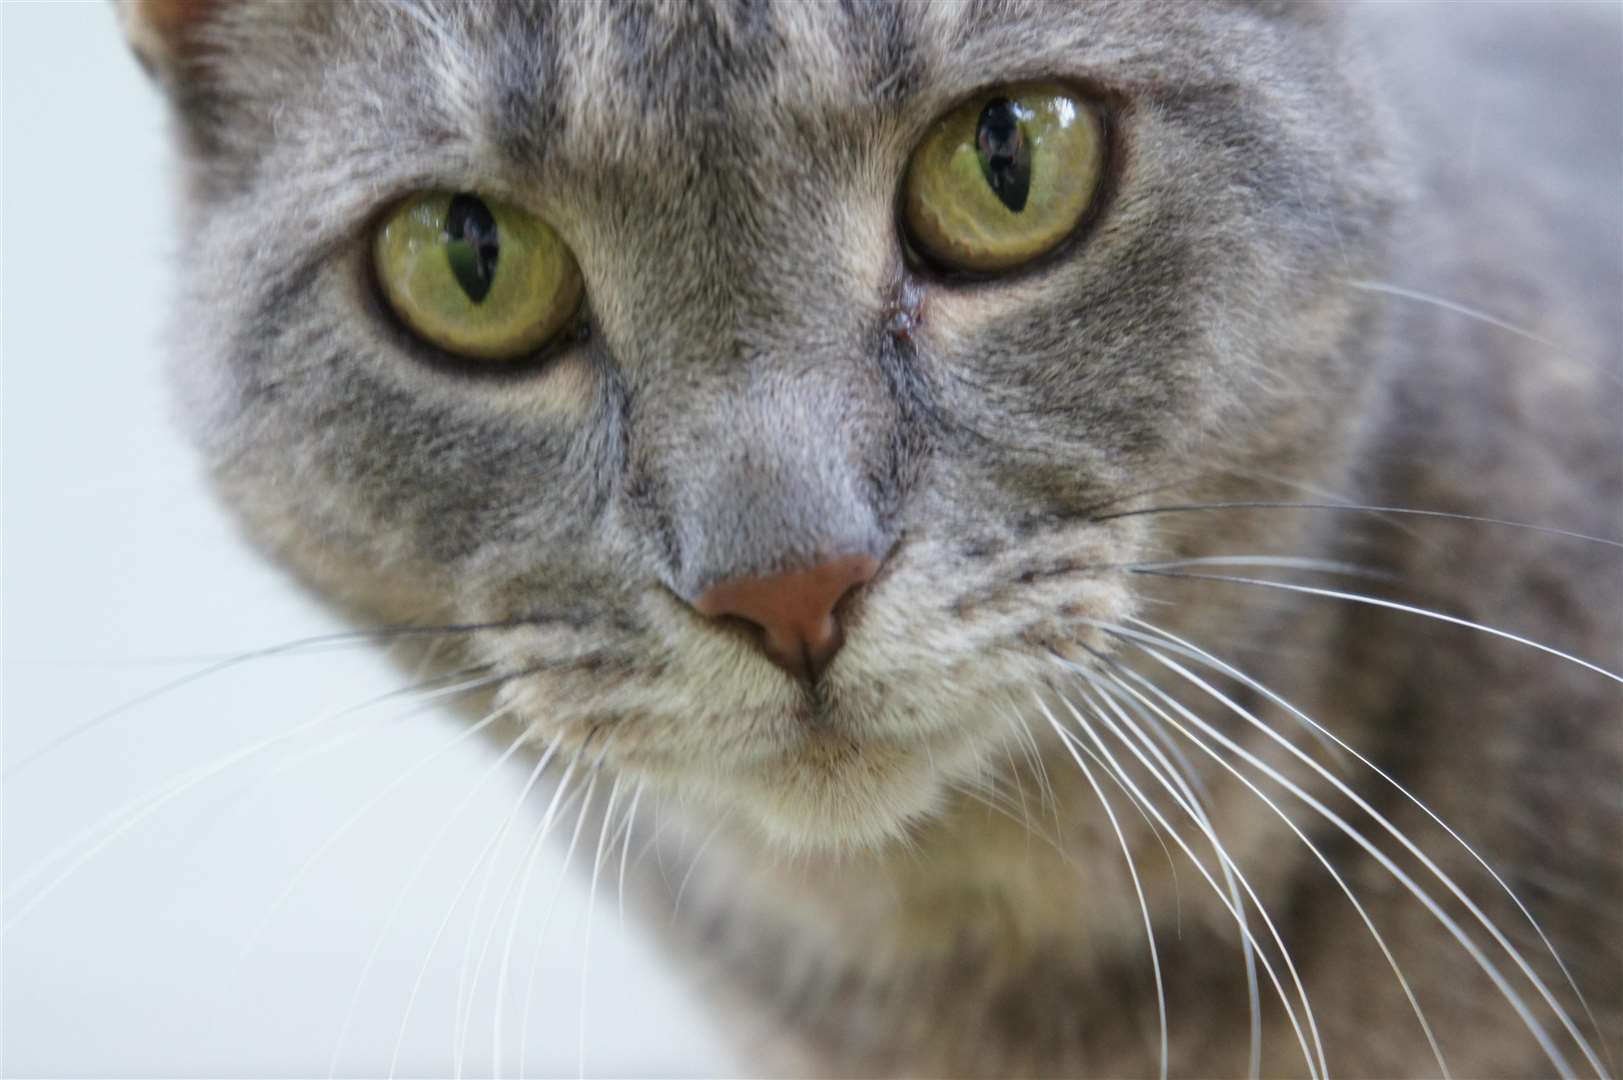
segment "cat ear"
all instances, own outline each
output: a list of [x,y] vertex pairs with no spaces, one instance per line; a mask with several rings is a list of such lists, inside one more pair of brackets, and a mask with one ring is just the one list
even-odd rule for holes
[[198,32],[211,13],[222,4],[222,0],[115,0],[115,9],[129,45],[147,73],[167,86],[175,81],[179,70],[196,44]]

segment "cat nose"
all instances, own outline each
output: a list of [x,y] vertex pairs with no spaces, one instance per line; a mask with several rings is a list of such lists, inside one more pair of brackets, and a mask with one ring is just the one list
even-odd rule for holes
[[746,577],[724,581],[709,588],[693,603],[696,610],[708,617],[732,616],[750,622],[760,629],[759,645],[769,659],[808,685],[816,682],[843,644],[843,635],[834,609],[843,598],[872,579],[879,568],[879,560],[865,554],[832,558],[804,569],[762,577]]

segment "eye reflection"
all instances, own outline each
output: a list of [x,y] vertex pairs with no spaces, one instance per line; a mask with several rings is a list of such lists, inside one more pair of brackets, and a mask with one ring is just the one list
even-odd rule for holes
[[977,127],[976,142],[983,175],[1000,201],[1012,211],[1018,213],[1025,208],[1030,188],[1031,176],[1031,156],[1019,109],[1006,98],[998,97],[989,102],[982,111]]
[[499,236],[495,218],[481,199],[468,193],[459,193],[451,200],[446,219],[446,255],[454,275],[469,299],[476,303],[482,302],[490,290],[499,254]]

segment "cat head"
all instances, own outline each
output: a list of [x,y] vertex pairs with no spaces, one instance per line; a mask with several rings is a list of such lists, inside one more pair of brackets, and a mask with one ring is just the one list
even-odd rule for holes
[[[1336,434],[1370,366],[1359,347],[1368,325],[1343,284],[1372,266],[1395,194],[1374,96],[1333,16],[1256,4],[922,5],[297,4],[153,0],[125,9],[132,41],[173,97],[185,179],[175,366],[189,422],[224,495],[259,541],[372,621],[481,626],[460,636],[500,680],[497,701],[535,736],[667,789],[711,798],[789,846],[872,845],[899,834],[1001,753],[1016,713],[1065,656],[1085,660],[1139,601],[1125,566],[1158,550],[1144,518],[1096,519],[1159,487],[1314,457]],[[418,257],[463,308],[507,288],[523,328],[469,338],[411,290]],[[985,225],[987,200],[1064,211],[1031,236]]]

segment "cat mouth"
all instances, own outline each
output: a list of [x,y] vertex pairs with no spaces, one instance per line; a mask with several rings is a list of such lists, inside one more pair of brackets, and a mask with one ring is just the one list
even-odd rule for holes
[[[845,611],[843,645],[814,679],[798,677],[764,655],[749,626],[699,615],[666,588],[644,592],[636,613],[647,649],[623,649],[615,666],[550,665],[514,683],[505,699],[540,738],[629,774],[633,781],[700,800],[755,824],[774,845],[791,849],[875,847],[904,837],[946,805],[954,786],[979,782],[1013,731],[1015,704],[1053,675],[1047,643],[1088,638],[1088,629],[1049,611],[1061,599],[1085,612],[1114,616],[1121,598],[1092,578],[1057,597],[1048,583],[1040,604],[1005,600],[970,623],[936,614],[940,599],[923,586],[892,580],[890,594],[865,594],[860,610]],[[539,635],[508,641],[509,655],[558,650],[554,640]]]
[[668,683],[629,687],[613,709],[575,709],[585,701],[541,676],[513,683],[504,703],[533,731],[535,741],[590,770],[607,764],[636,784],[715,808],[780,850],[871,850],[906,837],[914,825],[934,816],[951,784],[974,775],[983,762],[988,726],[936,710],[922,711],[904,700],[912,680],[876,680],[849,672],[807,687],[752,670],[746,680],[689,686],[676,696]]
[[788,704],[784,710],[787,720],[810,731],[829,730],[839,726],[849,710],[840,693],[827,681],[821,680],[814,683],[796,682],[796,695]]

